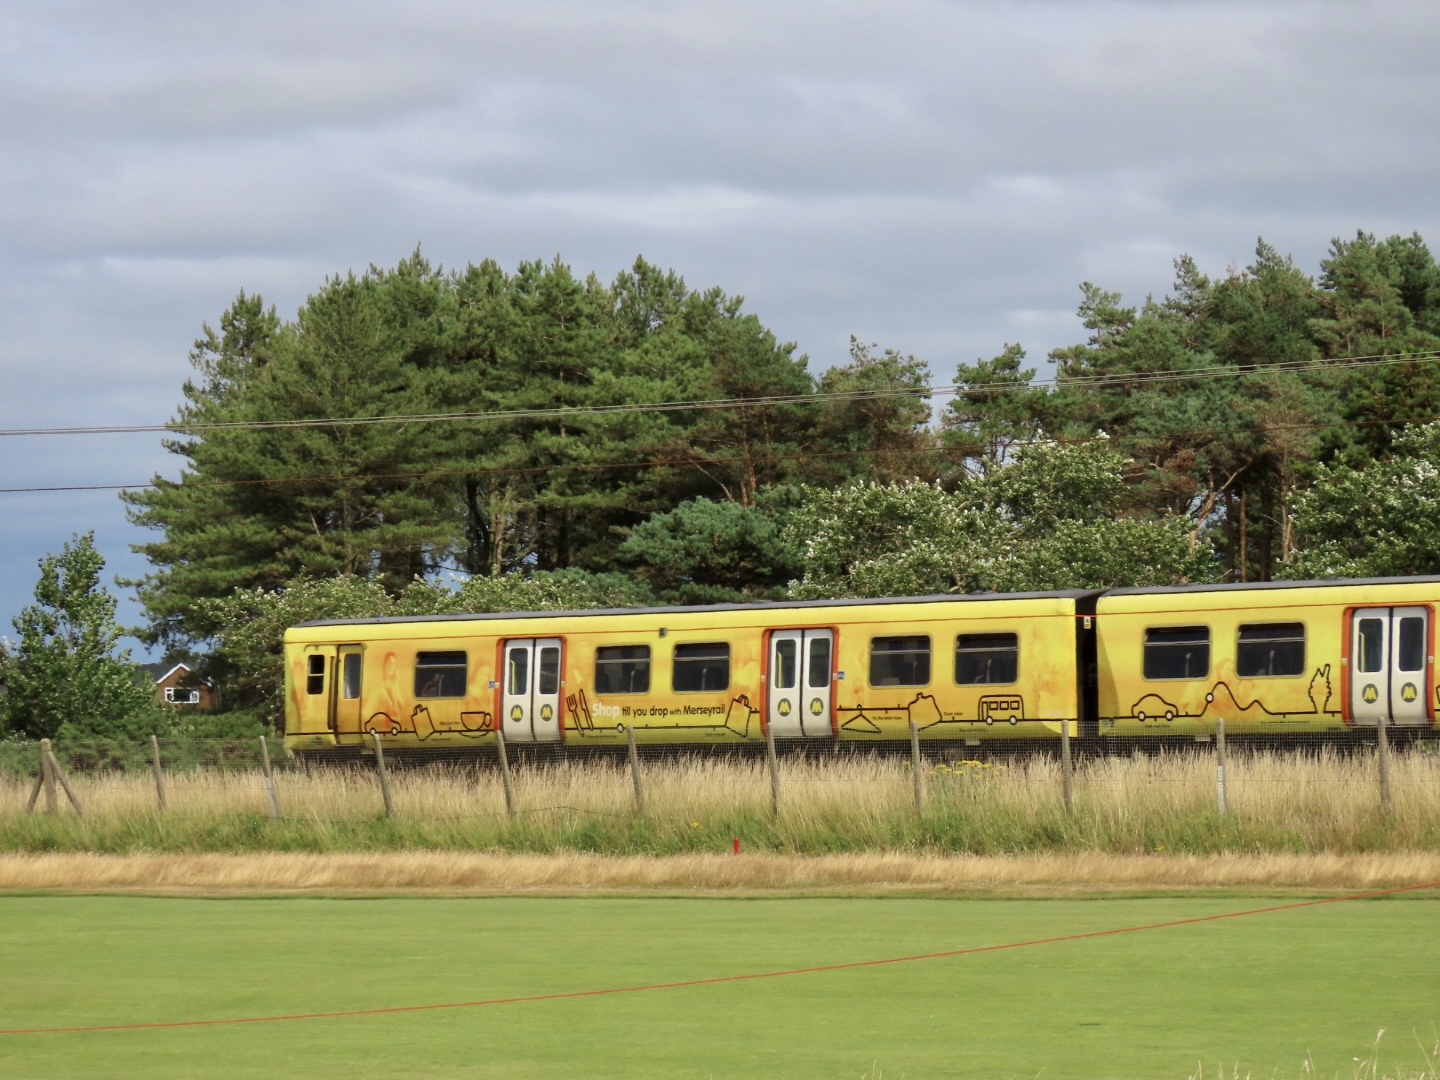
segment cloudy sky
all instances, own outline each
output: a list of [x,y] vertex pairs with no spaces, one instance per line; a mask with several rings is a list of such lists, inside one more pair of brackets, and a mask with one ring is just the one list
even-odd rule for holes
[[849,335],[927,359],[937,382],[951,382],[955,367],[1020,341],[1034,360],[1085,337],[1074,314],[1082,280],[1140,299],[1169,289],[1174,257],[1188,252],[1213,276],[1248,262],[1260,235],[1314,273],[1332,237],[1416,232],[1440,244],[1436,102],[1440,100],[1440,6],[1429,1],[1313,2],[1189,0],[860,0],[679,3],[534,0],[522,5],[453,0],[257,0],[238,6],[179,0],[9,0],[0,7],[0,489],[0,631],[32,596],[39,558],[91,528],[115,575],[144,573],[128,546],[151,537],[128,524],[115,490],[33,490],[133,485],[179,469],[154,434],[17,434],[21,430],[162,424],[175,413],[191,340],[243,290],[259,293],[288,318],[329,273],[394,263],[417,246],[442,265],[555,257],[608,280],[638,255],[681,273],[692,287],[722,286],[821,369],[846,358]]

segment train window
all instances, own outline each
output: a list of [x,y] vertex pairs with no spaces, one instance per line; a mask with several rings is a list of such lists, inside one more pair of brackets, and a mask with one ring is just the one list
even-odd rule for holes
[[650,647],[646,645],[598,647],[596,651],[595,686],[596,694],[647,693],[650,687]]
[[1425,618],[1417,617],[1402,617],[1399,621],[1399,631],[1398,670],[1408,672],[1420,672],[1425,668],[1426,650]]
[[1198,626],[1147,628],[1144,645],[1143,675],[1147,679],[1194,679],[1206,677],[1209,669],[1210,639],[1208,627]]
[[728,689],[730,673],[730,647],[727,643],[677,644],[673,652],[672,689],[677,692],[723,691]]
[[930,680],[930,638],[923,636],[883,637],[871,639],[870,684],[874,686],[926,686]]
[[361,676],[361,654],[352,652],[343,655],[340,695],[342,699],[352,700],[360,698]]
[[984,634],[962,634],[957,636],[955,659],[955,682],[960,685],[1005,684],[1016,682],[1018,677],[1018,635],[1014,633],[988,633]]
[[325,658],[321,655],[313,654],[308,657],[306,687],[308,695],[318,695],[324,693],[325,672]]
[[775,641],[774,684],[776,689],[791,689],[795,687],[797,679],[797,642],[793,639],[788,638]]
[[560,682],[560,650],[558,646],[546,646],[539,649],[539,657],[537,667],[537,693],[541,695],[554,695],[559,692]]
[[812,639],[809,643],[809,664],[807,684],[810,688],[828,687],[831,682],[831,641],[829,635]]
[[1239,629],[1236,654],[1236,673],[1241,678],[1287,676],[1296,676],[1305,673],[1305,628],[1302,622],[1260,625],[1242,625]]
[[1366,673],[1380,672],[1383,668],[1384,638],[1384,621],[1380,619],[1367,618],[1359,620],[1359,671]]
[[511,696],[528,694],[530,650],[527,646],[511,646],[507,651],[508,658],[507,669],[507,688],[505,692]]
[[466,694],[468,662],[466,653],[462,651],[420,652],[416,654],[414,688],[415,696],[428,698],[441,697],[462,697]]

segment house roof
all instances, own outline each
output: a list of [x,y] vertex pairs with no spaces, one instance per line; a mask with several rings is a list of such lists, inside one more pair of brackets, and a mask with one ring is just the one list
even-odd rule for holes
[[[165,682],[178,673],[183,677],[191,673],[193,669],[187,663],[179,662],[170,667],[162,674],[157,676],[154,681],[157,685]],[[158,671],[164,666],[159,664],[147,666],[153,672]],[[205,685],[211,685],[211,680],[202,680]]]

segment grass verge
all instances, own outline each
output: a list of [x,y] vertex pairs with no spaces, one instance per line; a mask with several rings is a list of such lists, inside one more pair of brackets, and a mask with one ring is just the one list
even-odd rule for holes
[[693,895],[950,895],[1036,897],[1151,894],[1179,892],[1305,894],[1363,893],[1440,881],[1440,853],[1189,855],[1041,854],[977,857],[879,853],[809,856],[770,854],[692,854],[660,857],[612,856],[575,852],[560,855],[415,851],[337,854],[294,852],[100,855],[88,853],[0,854],[0,890],[226,895],[243,893],[551,895],[642,894]]

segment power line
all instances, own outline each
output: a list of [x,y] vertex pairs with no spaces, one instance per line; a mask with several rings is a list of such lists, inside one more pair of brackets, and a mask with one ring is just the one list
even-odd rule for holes
[[1440,350],[1417,353],[1363,356],[1317,361],[1290,361],[1251,367],[1221,365],[1181,370],[1121,373],[1049,379],[1020,384],[1009,382],[947,384],[857,391],[839,391],[686,401],[453,412],[208,423],[169,422],[165,424],[0,429],[0,437],[156,433],[184,436],[235,430],[258,430],[454,422],[511,421],[650,413],[664,413],[820,404],[833,402],[1021,392],[1031,390],[1077,389],[1082,390],[1119,386],[1137,390],[1153,384],[1300,373],[1308,374],[1369,368],[1433,363],[1440,359]]
[[[734,465],[751,459],[739,457],[697,456],[636,461],[584,462],[520,466],[474,467],[371,473],[319,474],[290,477],[267,477],[231,480],[159,480],[122,484],[61,485],[0,488],[0,495],[142,490],[169,487],[189,490],[367,481],[436,479],[459,476],[521,476],[550,473],[558,471],[588,472]],[[1263,427],[1198,429],[1157,434],[1091,435],[1076,437],[1044,437],[1012,440],[1006,443],[1010,450],[1045,444],[1082,445],[1095,442],[1117,443],[1155,443],[1170,440],[1212,439],[1225,436],[1258,435],[1275,432],[1345,428],[1389,427],[1440,422],[1440,415],[1421,417],[1360,421],[1329,421],[1268,425]],[[941,443],[907,448],[804,452],[805,460],[838,459],[894,454],[907,456],[955,453],[956,448]]]

